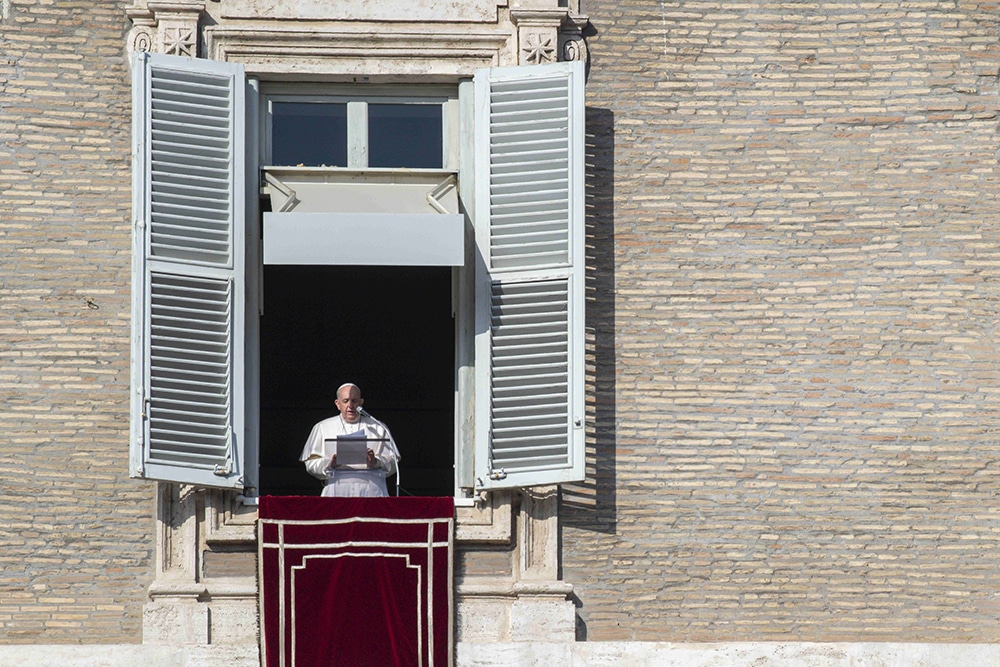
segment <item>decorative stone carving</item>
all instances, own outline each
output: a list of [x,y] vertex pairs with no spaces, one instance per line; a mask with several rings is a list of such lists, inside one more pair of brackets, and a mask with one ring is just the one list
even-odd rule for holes
[[251,553],[255,542],[255,508],[243,506],[232,492],[201,489],[186,485],[159,483],[157,498],[157,514],[156,575],[148,591],[150,599],[143,609],[143,642],[158,644],[250,643],[255,641],[257,628],[256,583],[253,576],[213,578],[205,575],[204,555],[210,544],[218,545],[225,549],[244,548]]
[[[587,61],[589,54],[583,34],[589,23],[588,17],[573,12],[572,8],[546,9],[522,9],[511,9],[510,15],[512,21],[517,28],[518,42],[518,63],[523,65],[540,64],[558,60],[571,61]],[[572,4],[578,7],[578,2]]]
[[526,488],[521,491],[521,509],[518,524],[519,573],[513,587],[515,598],[512,603],[511,616],[511,636],[514,641],[573,641],[575,637],[575,608],[569,597],[573,590],[571,585],[558,580],[559,529],[558,524],[558,486]]
[[163,28],[161,32],[163,39],[162,51],[166,54],[193,57],[197,57],[196,28],[183,25],[172,25]]
[[305,30],[291,22],[275,23],[263,27],[252,25],[214,25],[205,30],[206,56],[212,59],[245,64],[248,73],[264,77],[271,75],[286,77],[290,73],[305,77],[320,75],[338,81],[371,82],[412,82],[416,76],[429,82],[450,81],[471,76],[477,68],[514,64],[508,53],[510,35],[493,26],[461,32],[451,27],[437,31],[421,31],[409,26],[387,25],[375,34],[348,24],[317,25]]
[[566,16],[566,9],[512,9],[510,13],[511,19],[517,29],[517,40],[518,65],[528,65],[554,62],[558,59],[559,37],[559,29]]
[[156,21],[153,13],[143,7],[134,7],[127,10],[127,15],[131,19],[133,26],[128,35],[126,47],[129,55],[135,52],[149,52],[154,50]]
[[521,511],[519,519],[520,575],[520,580],[553,581],[558,579],[557,562],[548,556],[558,550],[558,488],[554,486],[526,488],[521,493]]
[[565,61],[581,61],[585,63],[589,62],[589,50],[584,37],[584,32],[589,24],[589,17],[581,15],[570,15],[563,24],[560,33],[560,49],[561,59]]
[[199,22],[205,9],[204,0],[175,0],[171,2],[163,2],[149,1],[144,4],[137,0],[136,4],[125,11],[132,21],[133,27],[128,35],[127,48],[129,53],[146,51],[191,57],[197,57],[199,41]]
[[510,541],[512,524],[512,503],[511,492],[503,490],[490,493],[484,503],[473,506],[456,506],[456,537],[459,541],[503,544]]
[[520,54],[520,60],[522,64],[540,64],[556,61],[556,47],[554,37],[541,32],[530,31],[523,35],[521,39]]
[[153,49],[154,39],[154,32],[152,28],[148,26],[142,26],[136,25],[131,30],[128,37],[127,49],[129,54],[136,52],[148,52]]
[[158,539],[157,546],[157,579],[191,583],[196,582],[198,569],[196,545],[197,544],[198,502],[199,492],[192,486],[164,483],[158,483],[157,512]]

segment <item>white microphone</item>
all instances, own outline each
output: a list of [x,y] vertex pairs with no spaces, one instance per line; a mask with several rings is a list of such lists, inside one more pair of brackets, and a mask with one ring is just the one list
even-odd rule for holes
[[[396,460],[396,478],[395,482],[396,488],[396,496],[399,496],[401,475],[398,464],[401,456],[391,436],[386,439],[386,443],[394,455]],[[382,422],[374,417],[360,406],[357,409],[360,416],[367,416],[385,429],[387,434],[389,433],[388,427]]]

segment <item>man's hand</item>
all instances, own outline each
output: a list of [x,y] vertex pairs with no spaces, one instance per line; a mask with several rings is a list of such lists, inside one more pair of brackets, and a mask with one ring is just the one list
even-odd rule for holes
[[329,468],[335,468],[337,464],[336,459],[337,459],[336,454],[334,454],[328,467]]
[[372,468],[377,467],[378,463],[377,459],[375,457],[374,453],[372,449],[367,449],[367,467]]

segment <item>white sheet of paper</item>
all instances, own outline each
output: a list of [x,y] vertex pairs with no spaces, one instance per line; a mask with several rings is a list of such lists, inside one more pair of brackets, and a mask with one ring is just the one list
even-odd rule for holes
[[330,440],[333,444],[332,449],[337,457],[337,466],[355,469],[367,469],[367,451],[369,447],[364,430],[352,434],[342,435]]

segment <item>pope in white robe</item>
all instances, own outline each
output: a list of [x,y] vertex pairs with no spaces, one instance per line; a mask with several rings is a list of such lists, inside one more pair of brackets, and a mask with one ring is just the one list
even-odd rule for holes
[[[336,404],[339,414],[315,424],[309,436],[300,457],[310,474],[326,482],[322,495],[329,497],[378,497],[387,496],[386,477],[396,473],[399,454],[389,429],[381,422],[362,411],[363,400],[359,388],[349,383],[338,388]],[[366,467],[337,465],[335,440],[340,436],[351,436],[364,438],[367,447]]]

